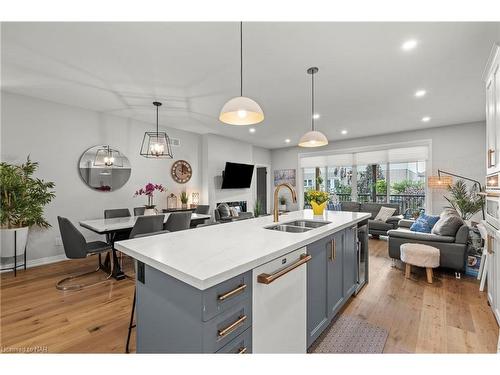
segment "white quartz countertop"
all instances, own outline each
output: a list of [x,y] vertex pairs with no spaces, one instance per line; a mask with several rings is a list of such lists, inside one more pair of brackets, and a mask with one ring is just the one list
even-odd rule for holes
[[291,233],[265,229],[274,224],[272,215],[258,218],[233,222],[147,237],[115,242],[116,249],[146,264],[201,290],[206,289],[324,237],[369,218],[371,214],[359,212],[325,211],[323,216],[313,216],[312,210],[293,211],[280,217],[278,222],[283,223],[300,219],[326,221],[331,223],[303,233]]

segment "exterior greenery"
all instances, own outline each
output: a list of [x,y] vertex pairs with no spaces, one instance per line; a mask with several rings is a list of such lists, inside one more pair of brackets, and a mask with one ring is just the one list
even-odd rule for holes
[[474,186],[468,189],[466,184],[463,180],[459,180],[447,188],[450,193],[450,197],[445,196],[444,198],[450,203],[451,208],[455,209],[461,216],[463,220],[468,220],[476,213],[482,210],[484,203],[484,198],[478,194],[477,187]]
[[405,180],[398,182],[394,182],[391,187],[392,191],[393,191],[397,194],[423,194],[425,189],[424,182],[422,181],[406,180]]
[[55,198],[54,183],[32,177],[38,168],[38,162],[32,162],[28,156],[26,163],[19,165],[14,165],[4,162],[0,162],[0,192],[1,196],[0,219],[1,228],[15,228],[35,225],[45,228],[52,226],[46,220],[43,215],[45,206]]

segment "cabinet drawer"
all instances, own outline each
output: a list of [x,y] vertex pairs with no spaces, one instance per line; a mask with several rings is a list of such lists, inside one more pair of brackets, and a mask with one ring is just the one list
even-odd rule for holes
[[217,353],[238,354],[247,354],[252,352],[252,330],[253,329],[249,328],[246,330],[237,337],[220,349]]
[[204,291],[203,296],[203,308],[202,315],[203,321],[207,321],[230,308],[239,304],[248,299],[250,299],[252,294],[251,271],[250,271],[223,282]]
[[209,321],[203,323],[203,344],[204,352],[214,353],[226,345],[252,325],[252,320],[251,299],[247,299],[246,301],[226,310]]

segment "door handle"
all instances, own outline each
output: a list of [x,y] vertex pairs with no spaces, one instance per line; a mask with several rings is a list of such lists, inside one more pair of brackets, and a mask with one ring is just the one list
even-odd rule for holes
[[331,241],[330,258],[331,261],[334,261],[336,258],[336,242],[334,237]]
[[495,150],[490,148],[489,150],[488,148],[488,168],[495,166],[495,164],[492,158],[493,155],[494,157]]
[[313,256],[306,254],[301,254],[300,259],[287,267],[280,270],[272,274],[263,273],[257,276],[258,283],[269,284],[288,273],[298,267],[308,262]]
[[487,237],[487,249],[488,253],[493,254],[494,254],[493,243],[494,245],[494,240],[493,236],[489,235]]

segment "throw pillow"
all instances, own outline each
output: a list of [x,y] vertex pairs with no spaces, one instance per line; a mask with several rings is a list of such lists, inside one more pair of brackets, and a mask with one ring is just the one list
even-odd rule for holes
[[374,220],[383,221],[381,222],[386,222],[389,217],[393,216],[396,210],[395,208],[385,207],[382,206],[379,211]]
[[431,233],[433,234],[445,236],[450,236],[454,237],[459,229],[463,224],[462,220],[459,216],[453,215],[449,215],[443,217],[439,219],[432,229]]
[[237,217],[239,216],[239,212],[237,208],[235,207],[230,207],[231,216],[233,217]]
[[441,212],[440,217],[440,218],[444,218],[443,217],[452,215],[461,217],[460,216],[456,210],[452,208],[446,208]]
[[417,219],[412,225],[410,228],[411,231],[425,233],[431,233],[432,229],[437,222],[440,218],[439,216],[426,215],[426,214],[422,212]]
[[231,215],[229,207],[227,204],[223,203],[224,204],[221,204],[217,207],[219,211],[221,218],[226,218],[230,216]]

